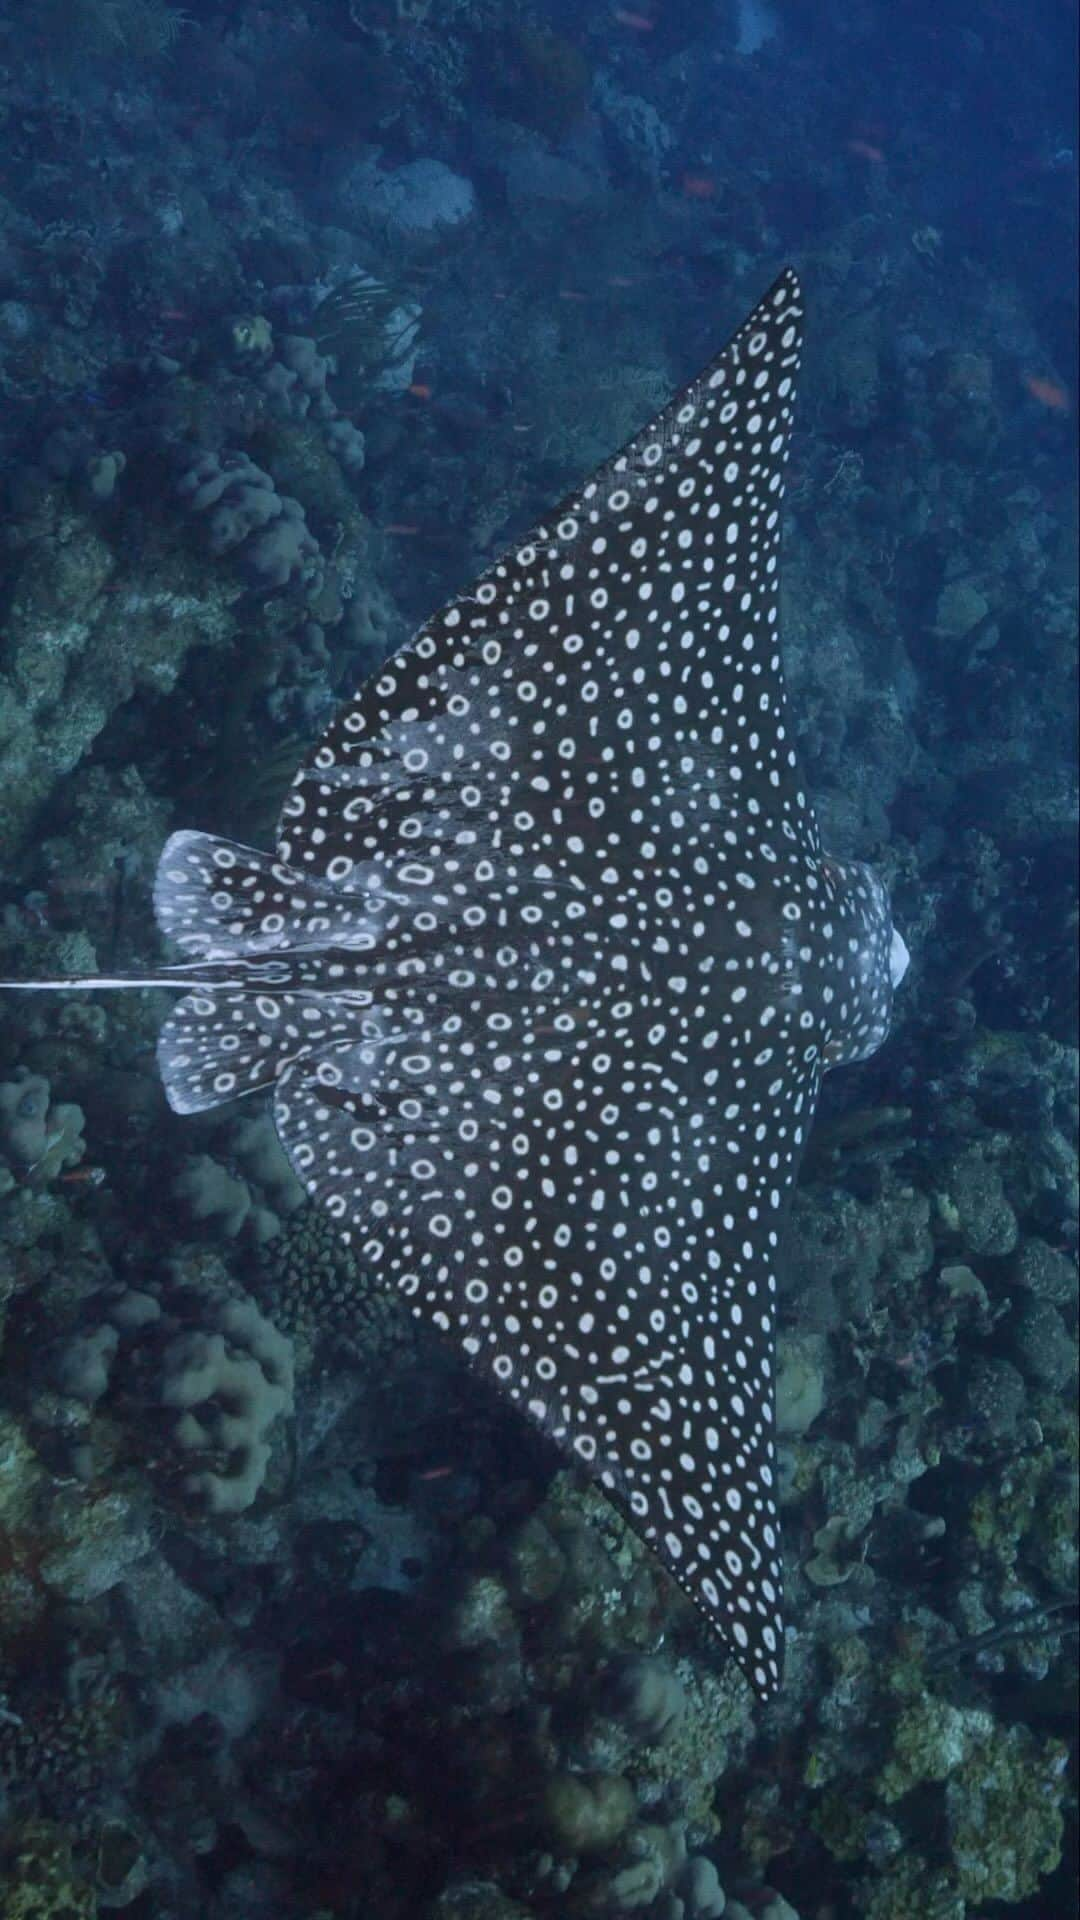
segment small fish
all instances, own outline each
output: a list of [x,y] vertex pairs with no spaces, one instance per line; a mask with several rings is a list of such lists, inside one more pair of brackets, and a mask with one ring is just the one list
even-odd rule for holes
[[1050,411],[1061,413],[1069,413],[1071,404],[1069,392],[1061,383],[1046,377],[1026,373],[1022,376],[1024,386],[1031,396]]
[[847,142],[848,151],[857,157],[862,158],[874,164],[883,164],[885,160],[884,151],[879,147],[861,138],[855,138]]
[[788,722],[778,633],[780,508],[800,349],[803,298],[787,270],[707,369],[525,539],[434,616],[345,706],[291,786],[270,855],[196,831],[171,835],[153,889],[158,926],[185,958],[147,974],[4,984],[37,987],[175,986],[184,994],[162,1028],[157,1055],[170,1106],[186,1115],[266,1089],[282,1144],[310,1196],[326,1208],[347,1243],[608,1494],[716,1628],[762,1699],[777,1691],[783,1664],[782,1581],[773,1428],[776,1280],[785,1217],[824,1070],[869,1056],[884,1040],[908,957],[880,880],[865,866],[824,856]]
[[422,382],[413,382],[407,389],[408,393],[414,398],[426,401],[431,400],[433,389],[429,384]]
[[78,1167],[61,1173],[59,1177],[60,1184],[75,1187],[95,1188],[103,1184],[106,1177],[105,1170],[97,1165],[89,1167]]
[[654,18],[639,12],[615,8],[612,17],[617,23],[633,31],[642,32],[650,32],[654,30],[656,22]]
[[682,176],[681,188],[684,195],[689,198],[708,199],[715,197],[716,191],[716,182],[712,175],[688,173]]

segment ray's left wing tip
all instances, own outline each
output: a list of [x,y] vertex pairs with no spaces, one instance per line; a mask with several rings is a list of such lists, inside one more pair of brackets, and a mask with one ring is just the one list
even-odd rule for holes
[[791,262],[782,268],[765,297],[775,301],[781,292],[801,306],[803,302],[803,290],[801,278],[798,270]]
[[802,342],[802,324],[805,312],[805,295],[800,273],[794,265],[788,263],[779,273],[744,324],[746,331],[770,322],[774,325],[781,323],[795,328],[793,344],[798,352]]

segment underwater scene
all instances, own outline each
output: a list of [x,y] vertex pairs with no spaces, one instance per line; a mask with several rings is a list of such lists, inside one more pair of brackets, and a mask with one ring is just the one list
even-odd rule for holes
[[0,1920],[996,1920],[1076,1916],[1078,1639],[1077,8],[1067,0],[0,0]]

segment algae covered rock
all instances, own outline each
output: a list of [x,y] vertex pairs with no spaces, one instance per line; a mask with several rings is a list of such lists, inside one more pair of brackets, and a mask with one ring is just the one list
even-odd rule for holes
[[1061,1314],[1048,1300],[1033,1298],[1023,1302],[1016,1314],[1013,1326],[1014,1348],[1019,1366],[1029,1380],[1053,1391],[1067,1388],[1076,1376],[1076,1347]]
[[983,594],[969,581],[957,580],[949,583],[944,587],[938,599],[936,611],[936,630],[943,638],[954,639],[963,637],[984,620],[989,612],[989,605]]
[[107,544],[92,517],[63,507],[49,536],[26,546],[6,610],[4,663],[0,678],[0,842],[13,855],[61,778],[75,769],[117,709],[141,688],[158,697],[174,687],[187,652],[195,645],[218,646],[234,629],[224,598],[182,552],[143,519],[129,549]]
[[62,1172],[78,1164],[85,1151],[83,1111],[71,1103],[53,1103],[48,1079],[21,1066],[8,1081],[0,1082],[0,1160],[6,1161],[12,1183],[47,1184]]
[[222,1149],[227,1159],[206,1153],[188,1156],[172,1182],[172,1193],[193,1221],[233,1240],[242,1233],[259,1246],[279,1236],[284,1220],[303,1207],[307,1198],[281,1146],[269,1111],[256,1116],[233,1119],[222,1134]]
[[825,1386],[824,1381],[826,1344],[821,1335],[782,1333],[777,1340],[776,1423],[778,1434],[790,1436],[804,1434],[823,1409],[825,1402]]
[[815,1532],[813,1538],[814,1554],[805,1562],[803,1572],[813,1585],[820,1587],[832,1587],[845,1583],[860,1563],[861,1555],[848,1523],[843,1516],[834,1516]]
[[979,1430],[998,1442],[1006,1441],[1013,1435],[1026,1407],[1027,1395],[1023,1377],[1010,1361],[1003,1357],[979,1355],[970,1362],[964,1389],[966,1405]]
[[944,1781],[961,1763],[976,1741],[988,1738],[993,1730],[992,1717],[984,1711],[957,1707],[940,1698],[925,1696],[908,1703],[899,1714],[893,1732],[892,1753],[878,1781],[879,1794],[888,1805],[899,1799],[923,1781]]
[[684,1719],[687,1707],[686,1693],[678,1674],[663,1660],[642,1655],[629,1655],[614,1663],[605,1679],[602,1704],[609,1714],[621,1722],[632,1739],[654,1746],[670,1738]]
[[270,1456],[269,1432],[278,1419],[293,1411],[293,1369],[291,1345],[248,1298],[224,1302],[214,1311],[212,1328],[180,1332],[167,1344],[162,1359],[161,1404],[176,1411],[171,1435],[184,1465],[184,1490],[214,1514],[233,1514],[247,1509],[261,1488]]
[[898,1802],[924,1782],[945,1782],[944,1805],[951,1863],[946,1882],[964,1901],[1021,1901],[1036,1892],[1041,1878],[1055,1869],[1061,1856],[1067,1752],[1058,1740],[1039,1741],[1023,1726],[1003,1726],[984,1710],[958,1706],[928,1694],[908,1702],[896,1720],[891,1755],[876,1785],[886,1803]]
[[1076,1259],[1034,1235],[1024,1239],[1014,1258],[1012,1277],[1016,1285],[1037,1298],[1059,1307],[1074,1304],[1077,1298],[1078,1274]]
[[955,1156],[948,1173],[946,1187],[955,1208],[966,1250],[977,1256],[998,1256],[1011,1253],[1017,1244],[1019,1230],[1016,1215],[1005,1192],[1001,1170],[976,1146]]
[[544,1823],[552,1845],[557,1853],[574,1856],[608,1851],[629,1827],[637,1812],[636,1796],[628,1781],[620,1775],[578,1775],[566,1773],[554,1775],[547,1785],[544,1798]]
[[226,1237],[233,1238],[239,1233],[251,1211],[251,1197],[247,1185],[207,1154],[188,1156],[172,1182],[172,1193],[197,1223],[213,1222]]
[[491,1882],[471,1881],[445,1889],[425,1911],[424,1920],[533,1920],[533,1912],[506,1894]]
[[959,1891],[967,1901],[1021,1902],[1037,1892],[1041,1878],[1054,1871],[1061,1859],[1067,1751],[1059,1741],[1038,1742],[1025,1728],[995,1726],[989,1735],[973,1739],[963,1763],[946,1788],[945,1801],[949,1840]]
[[98,1901],[92,1882],[74,1866],[70,1836],[60,1823],[37,1821],[9,1829],[0,1858],[0,1920],[96,1920]]
[[726,1905],[724,1892],[714,1863],[706,1855],[694,1855],[689,1858],[680,1888],[680,1896],[683,1902],[688,1920],[717,1920],[724,1914]]
[[524,1609],[547,1602],[558,1589],[566,1573],[566,1556],[539,1515],[533,1514],[526,1518],[511,1537],[505,1550],[505,1571],[508,1590],[515,1606]]
[[[100,1410],[133,1435],[141,1420],[153,1419],[158,1429],[152,1455],[154,1472],[203,1511],[223,1516],[246,1511],[264,1483],[277,1423],[293,1412],[294,1367],[292,1343],[247,1296],[224,1292],[212,1265],[203,1277],[192,1262],[192,1279],[161,1288],[161,1297],[144,1289],[108,1287],[92,1294],[82,1306],[79,1323],[56,1341],[47,1361],[51,1384],[66,1398],[57,1426],[69,1436],[83,1431],[82,1409]],[[99,1495],[94,1510],[106,1514],[108,1499]],[[72,1421],[72,1402],[80,1404],[80,1421]],[[139,1442],[140,1458],[146,1454],[145,1435]]]
[[393,238],[398,244],[423,244],[470,220],[476,211],[476,194],[470,181],[435,158],[419,158],[400,165],[391,172],[384,171],[373,158],[353,163],[340,182],[339,194],[350,219]]

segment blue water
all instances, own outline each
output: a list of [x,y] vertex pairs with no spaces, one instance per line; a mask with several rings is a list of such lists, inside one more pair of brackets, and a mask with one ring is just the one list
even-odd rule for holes
[[0,976],[20,979],[152,968],[166,957],[150,902],[160,848],[181,828],[269,847],[286,786],[351,692],[699,374],[787,265],[805,291],[805,345],[783,515],[781,627],[791,729],[829,853],[875,866],[911,958],[882,1048],[824,1081],[778,1268],[777,1396],[786,1663],[780,1694],[760,1705],[733,1656],[601,1494],[406,1309],[303,1191],[258,1100],[181,1118],[165,1105],[154,1047],[171,1002],[159,993],[0,996],[0,1912],[127,1912],[137,1920],[511,1920],[908,1919],[1075,1912],[1077,1615],[1076,11],[1062,4],[697,0],[521,9],[508,0],[314,0],[305,5],[6,0],[0,40]]

